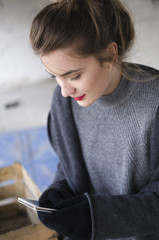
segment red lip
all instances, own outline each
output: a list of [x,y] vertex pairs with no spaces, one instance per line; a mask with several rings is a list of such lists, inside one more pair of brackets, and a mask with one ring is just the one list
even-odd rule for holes
[[77,97],[72,97],[73,99],[77,101],[81,101],[85,96],[85,93],[84,95]]

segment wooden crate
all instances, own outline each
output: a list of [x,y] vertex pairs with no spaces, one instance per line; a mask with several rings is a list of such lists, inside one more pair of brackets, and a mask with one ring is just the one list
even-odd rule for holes
[[40,195],[40,191],[36,185],[30,177],[27,172],[21,164],[17,162],[11,166],[0,169],[0,240],[27,240],[33,239],[44,240],[51,239],[58,240],[58,234],[54,231],[49,230],[40,223],[38,218],[36,212],[24,206],[17,202],[17,198],[19,197],[37,200]]

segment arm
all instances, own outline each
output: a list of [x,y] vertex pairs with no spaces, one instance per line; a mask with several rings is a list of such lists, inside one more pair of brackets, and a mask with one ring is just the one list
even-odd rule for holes
[[149,192],[130,196],[126,195],[120,196],[109,196],[105,197],[98,195],[88,195],[89,200],[91,208],[91,214],[93,226],[92,227],[93,231],[92,235],[92,239],[96,239],[101,240],[109,238],[113,239],[120,238],[138,236],[142,236],[152,234],[158,232],[159,222],[159,192],[157,188],[155,193]]
[[58,169],[58,172],[55,177],[54,184],[58,182],[59,179],[64,178],[72,192],[76,195],[82,194],[85,192],[89,191],[89,181],[86,168],[83,159],[80,143],[77,132],[76,127],[73,116],[71,102],[70,98],[65,98],[61,96],[61,90],[59,86],[55,89],[51,110],[48,117],[48,136],[51,144],[53,148],[57,154],[59,158],[60,164],[60,169]]
[[[71,190],[68,185],[63,172],[62,167],[60,162],[59,161],[56,172],[55,177],[52,184],[49,187],[42,195],[43,196],[47,194],[51,189],[56,189],[58,191],[63,193],[63,198],[65,199],[73,196],[73,194]],[[55,140],[54,142],[51,126],[51,116],[50,112],[49,112],[47,124],[47,128],[48,138],[51,145],[54,150],[56,151],[56,149]]]
[[[44,225],[48,228],[55,230],[64,236],[68,236],[74,239],[81,240],[79,239],[88,240],[91,238],[91,225],[90,210],[87,198],[83,195],[75,196],[69,187],[65,178],[62,168],[61,163],[59,163],[55,177],[53,182],[45,192],[44,191],[39,200],[39,205],[42,206],[59,209],[52,214],[48,214],[43,212],[38,212],[39,218]],[[51,133],[51,116],[49,113],[48,120],[48,132],[49,140],[53,148],[56,149],[56,147],[54,144],[53,137]]]
[[89,204],[87,198],[83,195],[74,195],[71,191],[66,181],[63,177],[62,171],[59,164],[55,182],[42,194],[39,200],[39,205],[42,206],[59,209],[57,210],[59,211],[47,214],[43,212],[38,212],[39,218],[44,225],[48,228],[55,230],[64,236],[68,236],[72,239],[79,240],[83,239],[84,240],[91,240],[91,220]]
[[55,92],[54,96],[53,105],[48,117],[48,133],[49,141],[59,157],[60,161],[53,183],[50,186],[41,196],[39,200],[39,206],[52,207],[59,209],[59,211],[50,214],[38,212],[39,217],[42,223],[47,227],[55,230],[65,236],[68,236],[74,239],[85,239],[87,240],[91,238],[91,227],[90,210],[87,198],[82,194],[86,191],[88,182],[83,164],[83,158],[82,158],[80,146],[74,123],[69,99],[60,98],[61,94],[58,87]]

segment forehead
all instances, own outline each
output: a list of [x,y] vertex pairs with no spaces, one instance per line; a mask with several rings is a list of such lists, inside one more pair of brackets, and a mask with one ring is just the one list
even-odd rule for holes
[[59,74],[61,74],[69,70],[75,70],[79,68],[82,68],[88,61],[88,59],[78,55],[70,48],[65,48],[63,49],[59,49],[51,52],[45,55],[41,56],[41,60],[46,69],[50,71],[56,72]]

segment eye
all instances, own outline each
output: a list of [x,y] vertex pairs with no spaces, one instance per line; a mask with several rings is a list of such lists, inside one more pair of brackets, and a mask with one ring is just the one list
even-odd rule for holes
[[70,79],[72,80],[76,80],[80,78],[81,76],[81,74],[78,75],[73,78]]
[[49,74],[51,78],[56,79],[56,77],[45,69],[45,71]]
[[52,75],[51,74],[51,78],[56,79],[56,76]]

